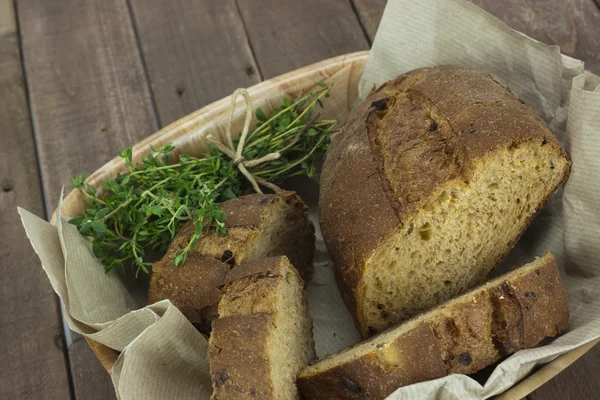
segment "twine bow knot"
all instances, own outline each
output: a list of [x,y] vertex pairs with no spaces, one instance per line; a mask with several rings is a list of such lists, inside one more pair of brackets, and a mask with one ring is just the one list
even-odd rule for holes
[[[231,105],[225,134],[226,144],[209,134],[207,140],[234,161],[233,162],[250,183],[255,191],[262,194],[259,184],[268,188],[276,192],[282,191],[278,186],[269,182],[264,179],[249,172],[248,169],[277,159],[282,155],[278,152],[270,153],[258,159],[252,160],[247,160],[243,157],[242,153],[249,130],[253,109],[250,97],[245,89],[241,88],[235,91],[231,97]],[[236,101],[240,94],[244,98],[246,105],[245,122],[236,148],[234,147],[231,133],[234,113],[236,106]]]

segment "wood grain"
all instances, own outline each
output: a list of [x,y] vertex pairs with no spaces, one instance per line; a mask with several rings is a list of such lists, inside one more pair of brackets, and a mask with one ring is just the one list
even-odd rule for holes
[[562,53],[586,61],[586,69],[597,74],[600,73],[600,10],[593,0],[473,0],[473,2],[500,19],[512,28],[520,31],[533,38],[550,45],[559,45]]
[[[595,346],[576,361],[551,379],[537,390],[529,395],[527,399],[534,400],[567,399],[588,400],[598,400],[600,393],[600,345],[596,344]],[[557,368],[562,367],[558,364]],[[555,363],[546,366],[549,367]]]
[[190,113],[211,102],[231,94],[237,87],[247,87],[257,83],[261,80],[234,0],[215,1],[211,0],[175,0],[167,2],[160,0],[131,0],[131,6],[144,58],[162,127]]
[[25,90],[25,84],[20,57],[17,27],[12,0],[0,0],[0,135],[2,142],[0,149],[0,269],[0,331],[2,355],[0,366],[0,399],[42,398],[47,399],[70,399],[68,371],[63,344],[64,340],[60,312],[55,294],[43,270],[26,237],[17,212],[17,206],[23,207],[40,216],[45,216],[45,211],[34,142]]
[[[91,172],[113,157],[117,150],[128,147],[158,129],[128,9],[125,2],[118,0],[88,1],[66,0],[19,0],[17,4],[25,68],[27,74],[30,101],[43,185],[46,195],[46,206],[50,213],[56,208],[61,185],[69,185],[71,178],[85,171]],[[106,398],[113,398],[111,381],[104,375],[96,372],[103,367],[87,349],[85,343],[77,344],[80,336],[74,335],[74,344],[69,350],[73,383],[78,398],[91,398],[98,392]]]
[[383,13],[387,0],[352,0],[357,13],[371,43],[373,41]]
[[245,0],[237,2],[239,7],[249,39],[263,77],[267,79],[318,61],[342,54],[368,49],[369,45],[349,0],[330,0],[326,1],[314,0],[292,1],[262,0]]
[[[75,397],[78,400],[103,400],[116,398],[115,391],[111,380],[111,376],[107,373],[100,362],[90,362],[90,360],[97,360],[95,355],[85,339],[82,335],[77,335],[70,348],[71,359],[71,369],[73,376],[73,382]],[[92,375],[95,379],[89,380]]]
[[37,140],[44,188],[47,194],[47,206],[51,211],[56,207],[61,185],[68,185],[72,177],[85,171],[92,172],[116,154],[117,149],[126,148],[158,129],[126,2],[118,0],[88,1],[66,0],[18,0],[18,10],[26,72],[29,79],[30,98],[35,132]]

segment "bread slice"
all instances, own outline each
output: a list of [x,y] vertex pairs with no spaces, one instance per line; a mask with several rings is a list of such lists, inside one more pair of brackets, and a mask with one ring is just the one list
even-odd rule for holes
[[545,338],[555,336],[569,325],[567,299],[556,262],[551,253],[547,252],[545,256],[441,305],[430,311],[321,361],[300,371],[298,378],[298,385],[305,397],[311,399],[383,399],[399,387],[456,373],[470,374],[492,364],[502,357],[536,345]]
[[153,265],[148,297],[150,303],[169,298],[182,312],[203,334],[210,333],[210,324],[217,316],[217,308],[221,293],[221,288],[231,268],[245,262],[280,255],[286,255],[304,278],[310,274],[314,249],[314,227],[308,218],[307,207],[295,192],[284,192],[279,194],[254,194],[227,201],[221,204],[220,209],[228,216],[225,223],[228,230],[227,235],[218,236],[214,229],[206,230],[200,238],[195,248],[190,252],[187,262],[182,267],[175,267],[172,260],[176,252],[187,245],[194,230],[194,225],[190,222],[180,230],[170,244],[166,255],[159,261]]
[[320,222],[325,242],[334,263],[340,288],[362,334],[367,336],[393,325],[483,282],[488,274],[508,253],[533,218],[568,175],[570,163],[565,153],[540,116],[516,97],[489,73],[466,67],[446,66],[412,71],[378,88],[352,113],[343,129],[330,146],[321,177]]
[[297,372],[316,357],[312,334],[312,323],[309,316],[306,294],[303,290],[303,281],[286,257],[276,257],[237,266],[229,275],[224,294],[219,304],[219,318],[213,322],[213,329],[209,342],[209,355],[211,376],[213,385],[213,399],[299,399],[295,381]]

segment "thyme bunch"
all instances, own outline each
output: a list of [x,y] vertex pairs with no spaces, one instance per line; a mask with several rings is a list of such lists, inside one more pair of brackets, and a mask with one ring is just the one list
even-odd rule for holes
[[[98,191],[85,182],[86,175],[72,179],[73,186],[81,191],[88,202],[86,212],[69,220],[83,235],[92,238],[92,248],[96,257],[101,259],[107,270],[133,268],[137,277],[140,272],[147,273],[152,263],[148,257],[150,250],[162,252],[184,224],[192,219],[195,229],[186,247],[176,252],[173,261],[176,266],[184,265],[188,254],[206,229],[213,227],[218,235],[226,234],[225,222],[226,216],[219,208],[219,203],[242,195],[245,181],[232,160],[211,144],[210,152],[197,156],[182,155],[172,164],[170,154],[174,149],[172,143],[158,149],[151,146],[152,153],[134,165],[131,147],[118,155],[124,159],[127,172],[105,181],[99,181],[102,190]],[[294,101],[284,97],[282,105],[267,116],[260,108],[256,109],[257,125],[248,134],[242,154],[245,159],[252,160],[274,152],[280,152],[282,157],[248,169],[253,174],[275,184],[295,175],[314,176],[319,155],[326,151],[336,120],[319,120],[315,108],[323,108],[322,100],[330,95],[326,84],[321,84],[322,90],[302,96]]]

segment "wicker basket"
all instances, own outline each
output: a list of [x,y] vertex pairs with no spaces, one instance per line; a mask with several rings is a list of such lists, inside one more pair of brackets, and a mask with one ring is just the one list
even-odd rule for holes
[[[369,53],[365,51],[332,58],[265,81],[247,89],[255,105],[266,111],[272,111],[272,104],[278,104],[284,96],[293,97],[315,89],[319,82],[324,81],[332,87],[323,118],[334,118],[341,122],[345,121],[358,94],[357,86]],[[134,162],[148,154],[150,144],[158,148],[170,142],[174,144],[178,153],[194,154],[207,150],[206,136],[211,133],[221,134],[221,129],[227,121],[227,115],[231,100],[227,97],[211,104],[173,123],[138,143],[133,148]],[[500,399],[519,399],[527,395],[546,382],[588,351],[598,341],[594,341],[559,357],[531,375],[502,395]],[[98,187],[98,180],[108,178],[125,169],[121,158],[115,158],[93,173],[87,180],[91,184]],[[74,190],[64,199],[61,211],[63,215],[77,215],[85,210],[85,201],[79,191]],[[87,339],[92,350],[109,373],[119,354],[115,351],[94,341]],[[234,118],[234,131],[241,130],[242,112]]]

